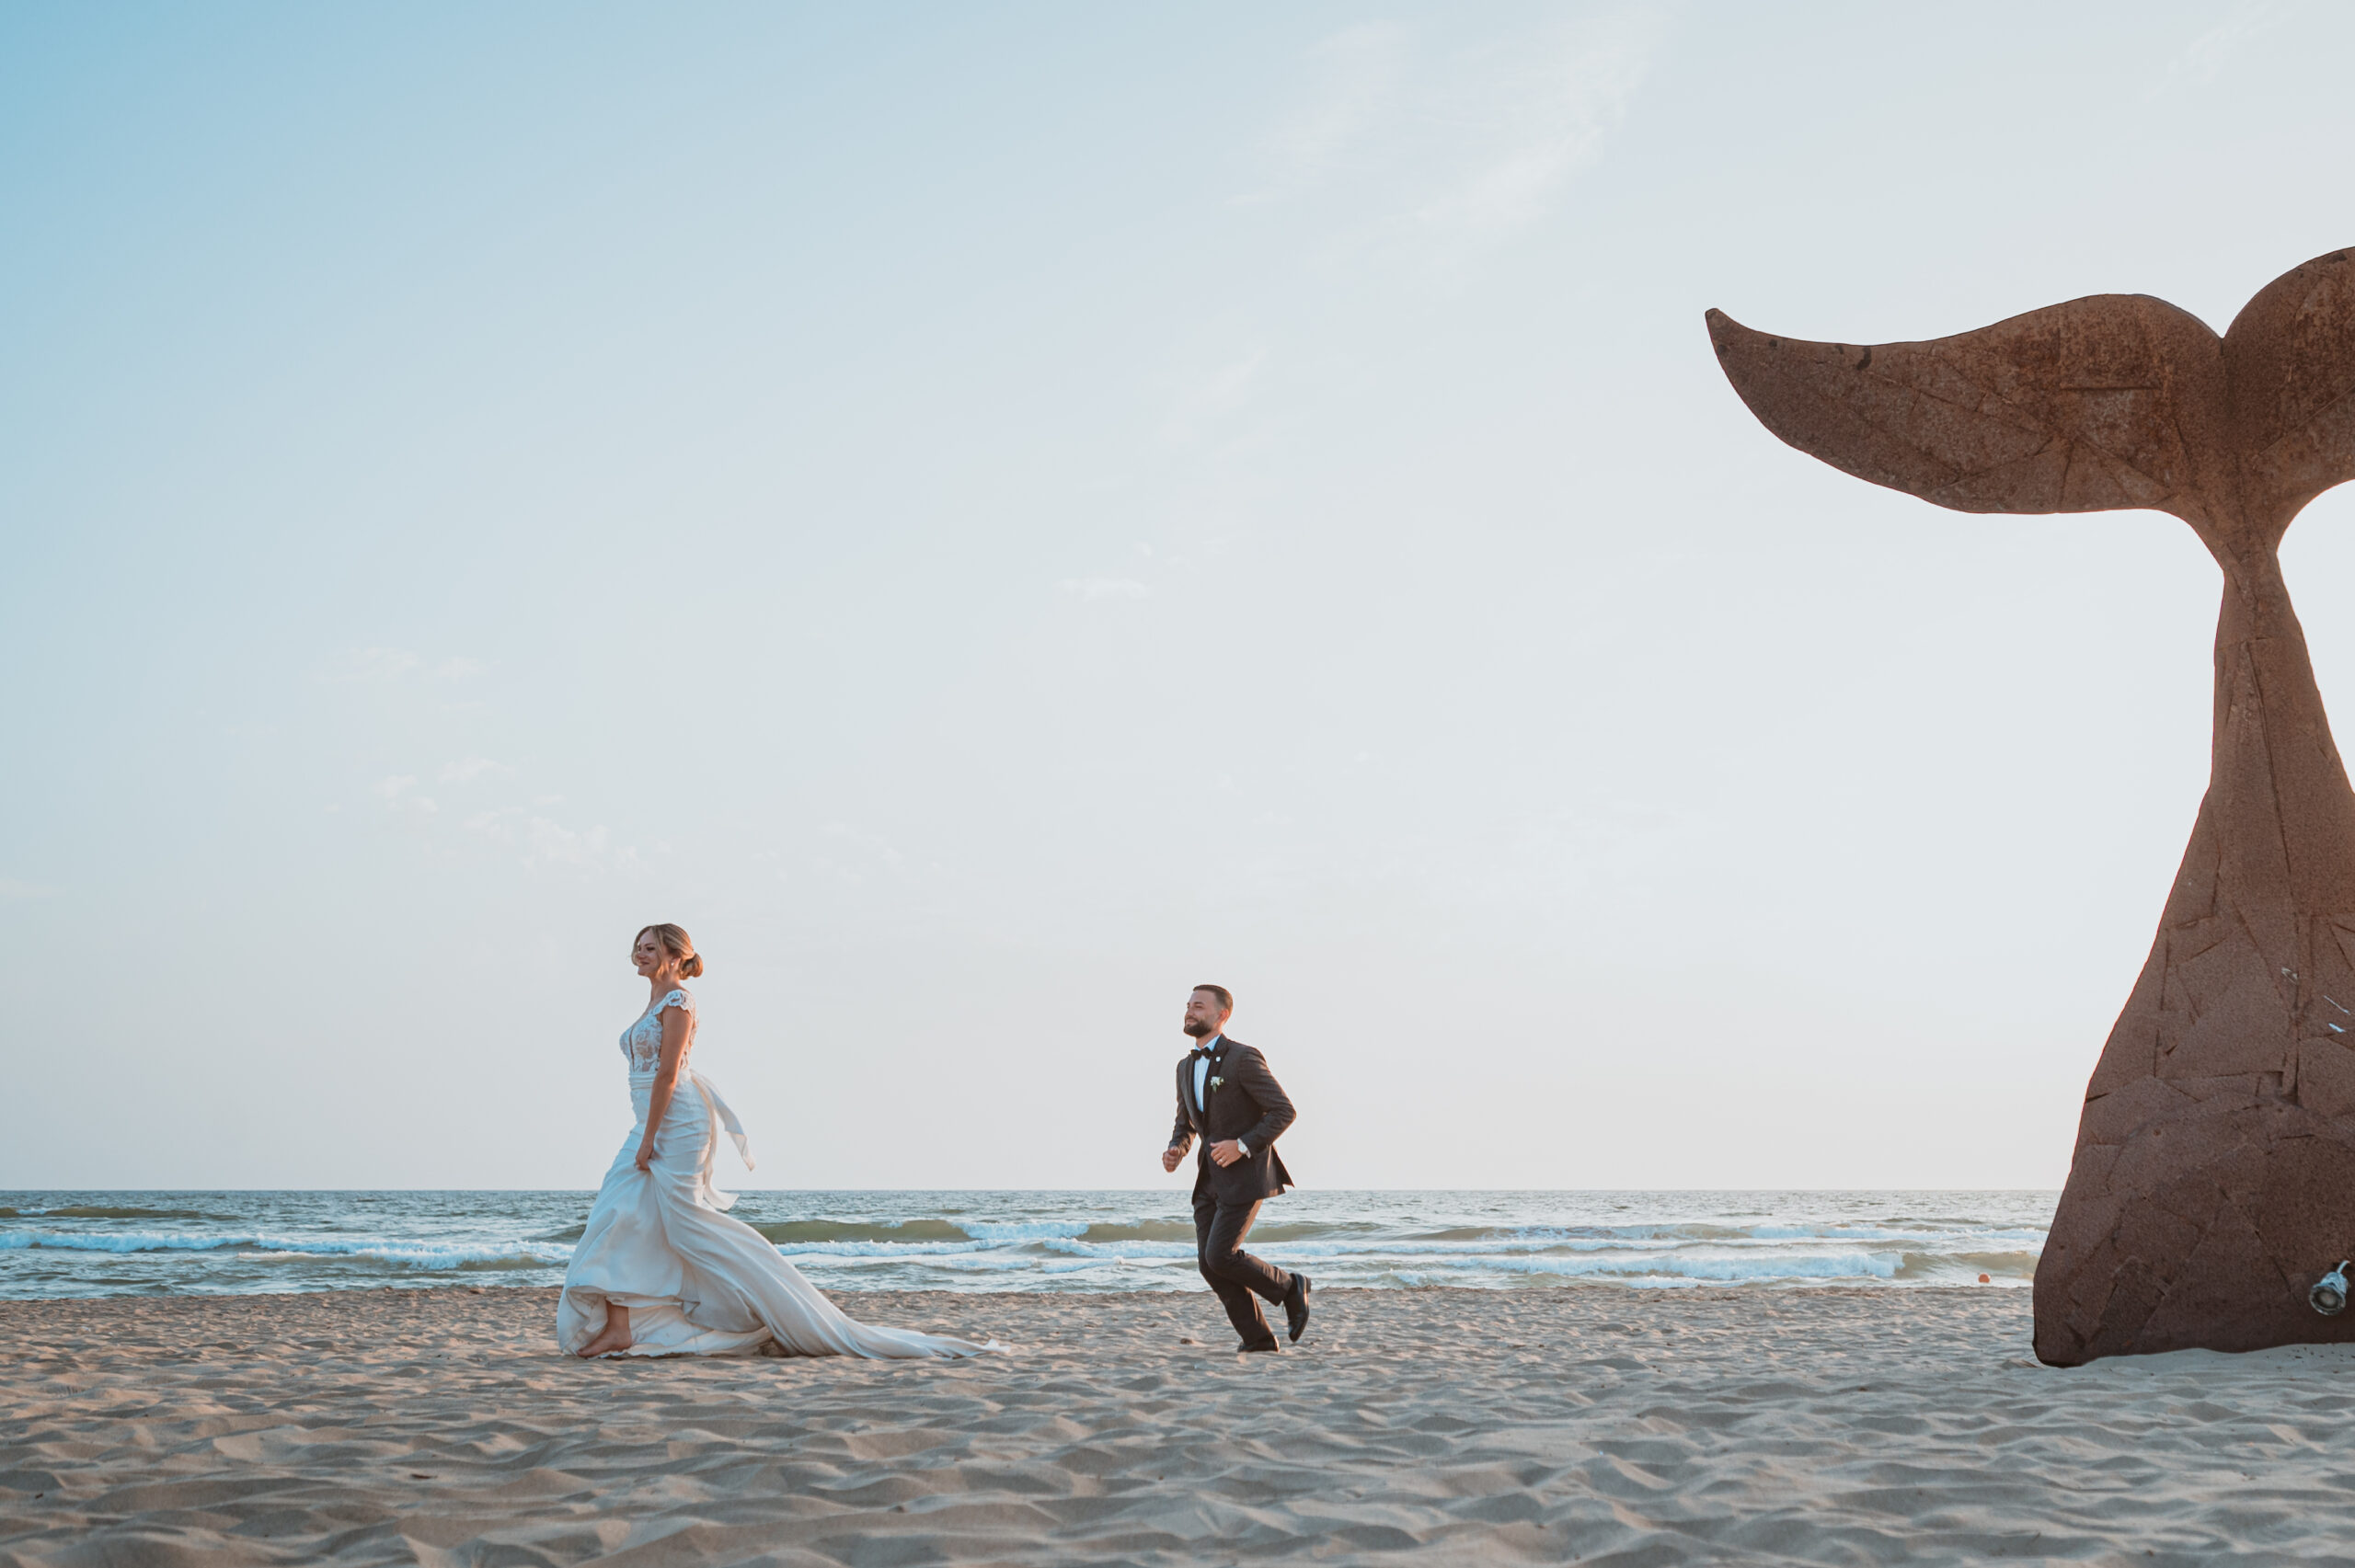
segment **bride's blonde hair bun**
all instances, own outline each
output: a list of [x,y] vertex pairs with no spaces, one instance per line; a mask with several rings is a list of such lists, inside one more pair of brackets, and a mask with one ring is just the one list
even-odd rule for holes
[[691,939],[684,928],[674,923],[664,922],[642,928],[638,935],[653,934],[668,955],[678,960],[682,977],[689,979],[699,978],[705,971],[704,962],[695,952]]

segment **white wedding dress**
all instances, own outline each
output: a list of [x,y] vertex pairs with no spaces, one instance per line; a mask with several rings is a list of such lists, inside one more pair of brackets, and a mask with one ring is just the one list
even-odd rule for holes
[[628,1307],[633,1343],[623,1355],[751,1355],[772,1340],[786,1354],[896,1358],[963,1356],[997,1345],[859,1323],[841,1312],[757,1231],[723,1213],[736,1199],[713,1188],[711,1178],[718,1137],[723,1127],[752,1166],[742,1127],[716,1089],[683,1059],[680,1077],[656,1137],[650,1172],[636,1169],[662,1040],[661,1013],[675,1007],[685,1012],[692,1054],[695,1014],[692,994],[673,989],[620,1037],[637,1121],[603,1180],[569,1268],[557,1310],[557,1338],[566,1353],[577,1352],[604,1327],[608,1301]]

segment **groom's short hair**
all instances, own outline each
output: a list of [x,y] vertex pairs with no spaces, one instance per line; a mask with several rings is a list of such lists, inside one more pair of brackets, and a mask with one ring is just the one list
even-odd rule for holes
[[1235,1007],[1232,993],[1225,988],[1220,985],[1204,983],[1191,988],[1197,991],[1206,991],[1214,996],[1223,1011],[1230,1014]]

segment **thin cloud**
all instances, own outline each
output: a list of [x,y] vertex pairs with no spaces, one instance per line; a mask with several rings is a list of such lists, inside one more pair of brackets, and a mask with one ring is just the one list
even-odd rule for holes
[[416,793],[419,781],[413,774],[386,777],[375,786],[373,792],[387,809],[397,813],[404,812],[430,815],[438,812],[438,804],[431,798]]
[[333,681],[381,681],[394,680],[420,666],[422,661],[419,655],[408,649],[384,647],[373,647],[348,651],[331,661],[320,678]]
[[523,826],[523,837],[530,860],[585,866],[604,861],[608,853],[610,833],[603,824],[582,831],[572,830],[547,818],[534,815],[528,818]]
[[[840,821],[831,821],[821,829],[824,843],[818,847],[810,863],[815,872],[848,885],[866,886],[879,881],[904,883],[923,874],[923,867],[913,866],[898,848],[887,839]],[[792,873],[780,869],[779,877],[792,881]]]
[[1279,126],[1270,138],[1270,150],[1283,179],[1293,182],[1312,181],[1330,169],[1394,107],[1407,66],[1411,34],[1399,23],[1379,22],[1352,26],[1320,41],[1308,55],[1316,79],[1306,102]]
[[1246,201],[1315,198],[1335,209],[1342,225],[1338,254],[1354,257],[1386,242],[1457,256],[1495,246],[1555,211],[1579,174],[1602,158],[1667,35],[1668,11],[1659,6],[1636,5],[1572,18],[1532,36],[1485,28],[1479,12],[1456,12],[1445,26],[1478,30],[1452,43],[1385,23],[1336,33],[1310,52],[1300,106],[1280,119],[1267,139],[1269,188]]
[[53,887],[19,879],[0,877],[0,899],[17,900],[39,898],[49,896],[58,890]]
[[1181,387],[1161,433],[1164,440],[1179,446],[1192,441],[1208,429],[1243,409],[1255,395],[1259,373],[1269,356],[1263,347],[1254,347]]
[[1139,600],[1152,597],[1152,589],[1144,584],[1130,578],[1092,578],[1062,579],[1055,585],[1059,590],[1086,601],[1122,599]]
[[444,783],[469,783],[487,775],[500,777],[511,776],[515,771],[511,766],[481,757],[468,757],[447,763],[440,770],[439,780]]
[[2245,0],[2223,21],[2194,38],[2169,63],[2167,76],[2170,83],[2183,78],[2200,86],[2211,85],[2232,60],[2246,45],[2290,19],[2290,11],[2269,0]]
[[1595,163],[1639,89],[1662,31],[1658,12],[1640,8],[1570,27],[1544,48],[1483,72],[1476,91],[1459,94],[1457,104],[1466,132],[1463,171],[1453,188],[1415,213],[1421,222],[1493,238],[1519,230],[1547,213],[1574,175]]
[[603,824],[584,830],[574,829],[539,812],[520,807],[506,807],[473,813],[461,822],[464,829],[491,843],[522,850],[521,860],[525,866],[569,866],[591,871],[639,869],[641,863],[635,847],[614,845],[611,830]]

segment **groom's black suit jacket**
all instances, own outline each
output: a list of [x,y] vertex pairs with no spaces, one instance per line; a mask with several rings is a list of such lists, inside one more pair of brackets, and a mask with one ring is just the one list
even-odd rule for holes
[[[1293,1183],[1274,1147],[1276,1139],[1296,1118],[1296,1111],[1258,1050],[1222,1036],[1213,1050],[1208,1077],[1223,1080],[1219,1087],[1207,1090],[1208,1114],[1197,1112],[1194,1102],[1195,1055],[1191,1052],[1180,1059],[1177,1071],[1177,1115],[1170,1143],[1181,1152],[1199,1136],[1197,1197],[1206,1189],[1223,1204],[1245,1204],[1277,1196]],[[1212,1143],[1239,1138],[1250,1151],[1248,1157],[1223,1168],[1209,1157]]]

